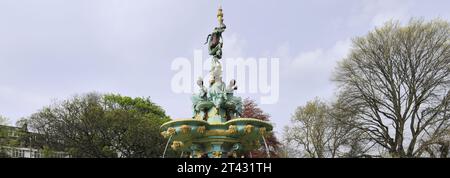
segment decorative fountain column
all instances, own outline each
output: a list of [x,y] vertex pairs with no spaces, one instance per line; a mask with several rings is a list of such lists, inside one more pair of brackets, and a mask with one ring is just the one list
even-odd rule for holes
[[266,133],[272,130],[272,125],[266,122],[257,119],[249,118],[240,118],[242,111],[242,101],[240,97],[234,96],[234,92],[237,88],[235,80],[231,80],[227,87],[222,80],[222,67],[221,63],[223,42],[222,35],[226,28],[223,22],[223,15],[222,8],[219,7],[217,17],[219,22],[219,26],[214,28],[213,32],[208,35],[207,41],[209,54],[212,56],[212,63],[210,72],[209,89],[205,86],[202,77],[197,81],[200,91],[192,97],[193,107],[193,117],[189,119],[181,119],[168,122],[161,126],[163,136],[168,139],[168,144],[172,143],[170,148],[185,153],[190,153],[191,157],[198,158],[207,154],[210,158],[238,157],[249,151],[257,149],[261,147]]

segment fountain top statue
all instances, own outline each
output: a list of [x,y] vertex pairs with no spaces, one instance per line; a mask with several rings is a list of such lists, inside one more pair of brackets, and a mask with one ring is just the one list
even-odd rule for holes
[[[223,17],[224,15],[221,6],[217,11],[218,27],[215,27],[212,33],[208,35],[207,40],[209,54],[212,58],[211,68],[210,70],[209,91],[203,84],[203,79],[201,78],[196,82],[200,88],[199,94],[193,96],[192,100],[193,102],[194,118],[207,120],[208,118],[217,122],[223,122],[222,118],[228,120],[240,116],[242,111],[242,105],[241,98],[233,96],[233,93],[237,88],[235,80],[230,81],[230,83],[227,87],[222,80],[222,66],[220,60],[222,57],[222,52],[223,42],[222,33],[226,30],[226,25],[222,22],[224,21]],[[213,106],[216,112],[209,115],[205,112],[210,110]]]
[[237,91],[236,80],[231,80],[227,87],[222,80],[222,68],[219,60],[222,59],[222,53],[223,41],[222,34],[226,28],[224,22],[222,8],[218,9],[217,17],[219,24],[207,38],[208,50],[212,58],[212,63],[210,73],[209,88],[205,86],[202,77],[197,80],[200,91],[192,96],[193,117],[189,119],[174,120],[166,123],[161,126],[163,136],[169,139],[166,146],[167,147],[172,140],[172,149],[185,153],[189,153],[190,157],[202,157],[207,154],[210,157],[218,158],[225,157],[226,155],[235,157],[242,155],[251,150],[257,149],[261,146],[260,141],[265,141],[264,136],[267,131],[272,131],[272,126],[268,123],[260,120],[249,118],[240,118],[242,114],[242,101],[240,97],[233,96],[236,89]]
[[226,25],[222,22],[224,21],[223,16],[223,11],[221,7],[220,7],[217,14],[217,18],[219,23],[218,27],[215,27],[212,33],[207,36],[207,40],[205,44],[208,44],[208,49],[209,55],[213,56],[212,57],[210,74],[210,85],[213,85],[216,81],[220,84],[222,80],[222,73],[221,69],[222,69],[220,61],[219,61],[222,57],[222,52],[223,42],[222,33],[226,30]]

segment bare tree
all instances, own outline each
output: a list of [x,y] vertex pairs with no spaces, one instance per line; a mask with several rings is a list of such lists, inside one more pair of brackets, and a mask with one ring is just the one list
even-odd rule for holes
[[[298,107],[293,117],[291,126],[286,128],[285,133],[285,144],[289,145],[290,149],[297,147],[300,152],[297,156],[304,157],[322,158],[349,157],[362,157],[371,148],[370,144],[363,133],[351,126],[341,122],[351,115],[345,113],[339,112],[341,110],[335,110],[322,101],[316,99],[309,102],[304,106]],[[293,154],[291,149],[290,154]]]
[[365,132],[377,143],[389,151],[392,157],[417,157],[435,154],[434,148],[438,146],[442,154],[448,153],[450,129],[449,119],[450,85],[450,28],[448,22],[440,20],[425,22],[421,20],[411,20],[408,25],[402,26],[397,22],[389,22],[382,27],[376,29],[365,36],[354,39],[351,54],[339,64],[334,80],[339,84],[340,92],[339,101],[343,103],[345,108],[357,114],[351,123],[355,127]]

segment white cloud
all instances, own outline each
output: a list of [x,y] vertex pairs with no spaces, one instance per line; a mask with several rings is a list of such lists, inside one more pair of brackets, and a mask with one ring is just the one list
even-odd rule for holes
[[363,0],[362,2],[353,8],[357,8],[354,12],[358,12],[352,16],[348,19],[347,24],[351,27],[356,27],[361,25],[365,26],[367,24],[372,27],[379,26],[390,20],[399,20],[403,22],[409,20],[411,12],[413,6],[413,2],[408,0]]
[[338,61],[345,57],[348,53],[351,45],[351,40],[347,39],[347,40],[338,41],[331,48],[327,49],[320,48],[310,51],[302,52],[293,59],[291,63],[291,68],[290,75],[294,75],[303,79],[310,80],[313,78],[319,79],[323,82],[327,82]]
[[395,0],[397,1],[389,0],[368,0],[363,4],[365,4],[365,8],[368,12],[369,13],[373,13],[371,21],[371,25],[378,26],[383,25],[386,21],[393,20],[398,20],[403,21],[408,20],[408,15],[411,5],[410,1],[402,0]]

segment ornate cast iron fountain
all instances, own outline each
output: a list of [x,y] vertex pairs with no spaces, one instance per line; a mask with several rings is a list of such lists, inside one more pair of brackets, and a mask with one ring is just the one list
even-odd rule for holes
[[222,67],[221,63],[223,42],[222,35],[226,28],[224,22],[222,8],[219,8],[217,16],[219,24],[207,38],[208,49],[209,53],[212,57],[212,63],[210,72],[209,87],[208,89],[201,78],[197,81],[200,91],[192,97],[194,116],[190,119],[183,119],[171,121],[166,123],[161,126],[163,136],[168,139],[167,146],[171,143],[171,149],[185,153],[189,153],[190,157],[197,158],[207,155],[211,158],[238,157],[252,150],[260,148],[265,141],[264,137],[268,132],[272,131],[272,125],[266,122],[257,119],[249,118],[240,118],[242,111],[242,101],[240,97],[234,96],[234,92],[237,88],[235,80],[231,80],[228,86],[222,80]]

